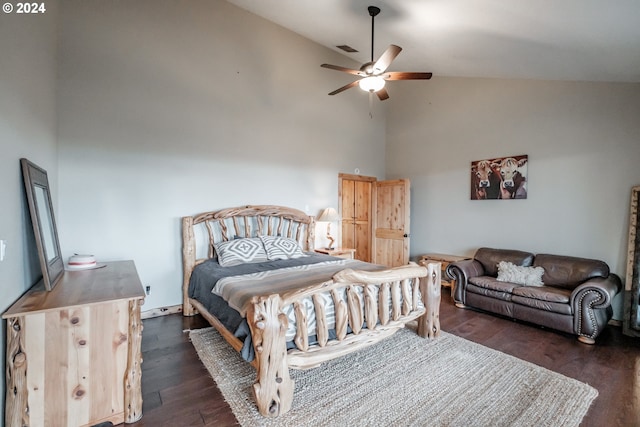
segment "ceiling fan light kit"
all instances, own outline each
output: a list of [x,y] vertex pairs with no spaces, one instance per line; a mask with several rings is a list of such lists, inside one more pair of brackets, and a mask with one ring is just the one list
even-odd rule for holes
[[358,84],[361,89],[368,92],[377,92],[383,88],[384,88],[386,82],[383,77],[377,76],[369,76],[371,77],[366,77],[358,81]]
[[368,11],[371,18],[371,61],[363,64],[359,70],[328,64],[322,64],[321,67],[343,72],[361,77],[360,79],[335,90],[329,93],[329,95],[335,95],[357,85],[364,91],[371,93],[376,93],[380,100],[385,100],[389,98],[385,85],[387,80],[424,80],[432,78],[432,73],[422,72],[385,72],[397,55],[401,52],[402,48],[392,44],[387,48],[377,61],[373,60],[374,50],[374,19],[380,12],[380,8],[373,6],[369,6]]

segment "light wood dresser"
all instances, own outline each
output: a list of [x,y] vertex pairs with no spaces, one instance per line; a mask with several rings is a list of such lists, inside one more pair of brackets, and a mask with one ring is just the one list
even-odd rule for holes
[[141,367],[141,350],[142,328],[140,308],[144,300],[144,292],[133,261],[108,262],[105,267],[81,271],[67,271],[50,293],[36,286],[28,291],[2,315],[7,320],[6,395],[5,421],[6,427],[25,426],[89,426],[109,421],[116,425],[123,422],[132,423],[142,418]]

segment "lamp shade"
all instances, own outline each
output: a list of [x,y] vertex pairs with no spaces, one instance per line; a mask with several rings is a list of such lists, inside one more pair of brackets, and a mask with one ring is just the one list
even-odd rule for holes
[[336,210],[336,209],[335,209],[331,207],[324,209],[323,211],[317,219],[317,221],[328,222],[333,222],[341,220],[340,216]]
[[358,81],[359,86],[362,90],[370,92],[377,92],[385,86],[385,81],[383,77],[377,76],[371,76],[362,79]]

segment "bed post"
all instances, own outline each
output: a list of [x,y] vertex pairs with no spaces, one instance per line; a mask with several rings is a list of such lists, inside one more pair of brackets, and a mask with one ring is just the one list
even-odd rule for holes
[[306,241],[308,251],[313,251],[315,247],[315,218],[312,216],[310,216],[310,221],[308,225],[307,226],[307,243]]
[[441,263],[429,263],[423,264],[428,270],[427,276],[420,278],[420,287],[424,305],[426,310],[424,315],[418,318],[418,334],[424,338],[437,338],[440,334],[440,329],[439,308],[441,300]]
[[183,316],[192,316],[196,314],[196,311],[189,301],[188,289],[191,275],[195,266],[196,251],[195,246],[195,239],[193,229],[193,216],[182,217],[182,229],[183,251],[183,286],[182,290],[183,296]]
[[276,294],[268,297],[254,297],[247,310],[247,319],[251,332],[255,352],[257,371],[257,380],[253,387],[254,395],[259,411],[263,416],[276,417],[289,411],[292,405],[294,385],[294,381],[290,379],[287,361],[287,354],[285,336],[288,324],[287,316],[281,312],[281,297]]

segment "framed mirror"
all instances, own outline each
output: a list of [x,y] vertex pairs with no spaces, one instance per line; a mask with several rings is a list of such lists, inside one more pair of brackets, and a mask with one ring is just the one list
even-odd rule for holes
[[640,213],[638,209],[638,203],[640,192],[640,186],[636,186],[632,188],[630,206],[629,229],[627,261],[625,283],[625,301],[623,327],[623,332],[628,335],[636,336],[640,336],[640,235],[637,228],[640,224]]
[[27,199],[43,276],[44,287],[48,291],[52,290],[64,272],[64,265],[61,254],[48,181],[47,172],[23,157],[21,164]]

